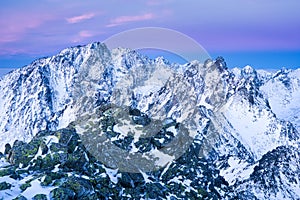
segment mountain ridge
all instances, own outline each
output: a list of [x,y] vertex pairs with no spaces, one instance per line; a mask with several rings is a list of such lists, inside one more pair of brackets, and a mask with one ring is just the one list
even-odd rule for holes
[[[238,197],[246,199],[259,198],[259,199],[298,198],[299,181],[292,185],[286,180],[283,185],[273,180],[267,169],[260,167],[267,165],[266,160],[272,161],[278,159],[272,154],[284,154],[292,149],[299,149],[299,122],[297,114],[300,109],[296,103],[299,96],[300,77],[299,70],[282,70],[274,74],[263,71],[257,71],[248,66],[240,70],[236,69],[229,70],[224,59],[220,57],[215,60],[208,60],[203,64],[196,61],[183,65],[173,64],[162,58],[152,60],[132,50],[119,48],[110,51],[102,43],[93,43],[88,45],[65,49],[55,56],[40,59],[27,66],[10,73],[0,80],[0,107],[4,109],[0,113],[0,132],[2,151],[7,143],[12,143],[16,139],[28,142],[42,131],[58,131],[75,121],[77,134],[82,135],[79,128],[88,122],[95,123],[90,130],[106,122],[104,134],[110,137],[110,141],[129,151],[134,157],[136,149],[141,150],[141,140],[134,138],[130,144],[128,133],[124,132],[126,125],[111,124],[105,113],[125,109],[124,105],[136,110],[135,123],[147,124],[147,116],[158,121],[172,120],[188,130],[188,135],[193,139],[190,147],[185,150],[189,153],[193,152],[191,148],[197,148],[196,158],[191,158],[183,152],[168,164],[174,168],[163,168],[167,171],[180,167],[180,161],[187,171],[189,161],[200,164],[203,157],[216,172],[210,172],[221,178],[224,185],[214,186],[216,191],[223,187],[224,191],[217,194],[218,198],[229,198]],[[145,152],[151,152],[169,141],[167,134],[180,135],[179,129],[174,126],[169,132],[160,132],[161,138],[154,136],[152,140],[165,141],[161,144],[155,143]],[[284,167],[277,170],[281,172],[280,179],[291,178]],[[299,171],[299,162],[294,154],[289,159],[293,160],[295,172]],[[81,125],[77,118],[90,117]],[[252,185],[253,181],[264,186],[260,188]],[[127,119],[126,116],[115,115],[114,118]],[[199,174],[198,178],[186,180],[194,182],[203,176]],[[101,108],[103,113],[99,116],[96,108]],[[92,147],[85,146],[93,156]],[[274,186],[265,187],[270,180]],[[259,179],[260,174],[266,174],[263,180]],[[202,196],[199,191],[192,195]],[[286,159],[281,164],[288,163]],[[162,185],[168,182],[158,182]],[[187,186],[184,182],[179,183]],[[92,117],[97,114],[97,118]]]

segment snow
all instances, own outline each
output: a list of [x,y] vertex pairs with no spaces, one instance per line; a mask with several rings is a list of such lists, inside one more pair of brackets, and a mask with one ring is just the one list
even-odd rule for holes
[[22,195],[28,199],[32,199],[36,194],[45,194],[47,197],[48,200],[49,198],[50,191],[58,187],[49,186],[45,187],[44,187],[40,185],[40,181],[36,179],[37,180],[35,180],[31,182],[30,181],[31,187],[27,188],[23,193],[22,191]]
[[45,137],[45,140],[44,140],[47,146],[48,144],[48,146],[51,145],[53,143],[59,143],[59,139],[55,136],[49,136]]
[[264,94],[268,99],[272,110],[276,115],[280,119],[287,120],[291,122],[295,125],[297,130],[300,131],[300,115],[299,117],[300,109],[300,69],[290,72],[286,75],[287,79],[291,79],[287,82],[290,84],[290,88],[287,88],[281,80],[277,78],[271,79],[264,84],[261,88]]
[[192,181],[188,179],[184,179],[181,175],[177,177],[175,177],[173,178],[168,181],[168,184],[173,182],[176,183],[184,185],[186,188],[185,187],[185,192],[189,192],[194,189],[190,186],[192,182]]
[[30,179],[35,178],[31,175],[21,180],[17,180],[13,179],[8,176],[0,177],[0,182],[6,182],[12,184],[12,188],[10,189],[0,191],[0,197],[8,200],[16,198],[20,194],[24,196],[28,199],[32,199],[36,194],[46,194],[49,200],[49,195],[51,190],[55,189],[57,187],[50,186],[44,187],[40,185],[40,181],[37,179],[34,180],[30,182],[31,186],[26,189],[26,190],[22,192],[20,188],[20,186]]
[[53,168],[52,172],[58,172],[59,170],[59,168],[60,164],[56,164],[58,165],[55,165],[54,170]]
[[168,154],[163,153],[163,152],[156,149],[152,149],[149,153],[152,155],[156,158],[159,158],[155,160],[156,167],[157,166],[163,167],[165,166],[169,163],[173,161],[174,159],[175,161],[175,156],[171,156]]
[[153,182],[149,179],[149,177],[146,173],[141,170],[138,171],[142,174],[142,175],[146,184],[149,183]]
[[173,178],[168,181],[168,183],[174,182],[175,183],[179,183],[179,185],[182,181],[183,177],[181,175],[177,177],[175,177]]
[[232,69],[231,68],[231,72],[236,76],[234,77],[240,78],[241,76],[241,69],[236,67]]
[[13,187],[10,189],[4,190],[0,190],[0,197],[4,199],[10,200],[16,197],[20,194],[21,191],[19,187],[21,185],[19,181],[16,180],[11,178],[8,176],[3,176],[5,177],[0,177],[0,182],[6,182],[12,184]]
[[176,126],[171,126],[167,128],[166,131],[172,132],[174,135],[175,137],[177,135],[177,131],[175,127]]
[[283,144],[287,141],[280,137],[281,128],[282,128],[280,124],[273,115],[270,111],[256,107],[252,107],[246,100],[238,96],[234,97],[233,101],[228,105],[228,109],[224,110],[223,114],[225,118],[234,130],[232,132],[233,136],[239,140],[246,148],[249,152],[253,153],[255,159],[257,160],[261,158],[264,154],[270,151]]
[[[148,60],[127,49],[114,49],[111,53],[102,45],[91,44],[84,47],[65,49],[57,56],[36,61],[32,64],[17,70],[3,77],[0,81],[0,149],[3,153],[5,143],[12,144],[16,139],[28,141],[38,132],[45,129],[50,123],[50,130],[68,127],[69,123],[76,120],[74,104],[77,99],[73,95],[77,88],[74,85],[74,79],[83,77],[87,78],[87,82],[91,80],[103,81],[109,85],[103,87],[108,94],[118,89],[122,92],[120,99],[115,92],[112,96],[112,102],[118,105],[130,105],[130,98],[133,92],[140,95],[138,108],[156,120],[163,120],[166,116],[175,119],[191,129],[190,136],[195,137],[201,128],[192,123],[186,123],[185,119],[190,119],[196,122],[203,120],[194,116],[195,102],[198,101],[197,106],[201,105],[215,112],[213,102],[211,106],[206,99],[212,99],[221,75],[216,69],[202,78],[206,81],[204,93],[198,94],[197,87],[184,92],[188,87],[184,87],[185,81],[175,82],[174,72],[183,71],[187,66],[180,66],[178,70],[160,58],[155,61]],[[280,120],[287,120],[292,122],[300,132],[300,69],[297,70],[284,70],[282,75],[261,70],[258,71],[258,78],[262,85],[260,89],[270,104],[271,110],[264,105],[250,105],[248,100],[237,95],[232,92],[233,96],[228,100],[223,108],[214,113],[216,120],[220,120],[220,126],[215,125],[221,134],[230,134],[242,144],[257,162],[266,153],[281,145],[287,144],[293,145],[292,141],[280,135],[281,131],[285,129]],[[232,185],[238,180],[244,180],[248,178],[256,165],[245,162],[233,156],[228,159],[229,167],[221,170],[221,175]],[[129,121],[124,120],[122,127],[119,123],[113,127],[113,131],[121,133],[121,137],[127,136],[128,132],[134,132],[134,142],[144,135],[140,126],[132,126]],[[148,152],[148,160],[154,158],[156,165],[169,167],[171,163],[175,158],[156,149]],[[24,192],[29,199],[38,190],[48,193],[50,189],[39,186],[39,180],[34,180],[31,187]],[[163,113],[166,104],[172,97],[172,92],[178,94],[179,102],[174,104],[168,113]],[[106,173],[112,182],[117,183],[120,176],[117,169],[113,170],[106,168]],[[0,195],[8,199],[21,192],[17,186],[8,191],[0,191]],[[170,84],[168,89],[175,87],[175,90],[162,95],[149,95],[153,93],[157,93],[165,84]],[[255,71],[249,65],[243,69],[243,76],[253,75]],[[47,145],[58,142],[58,138],[54,136],[48,136],[45,140]],[[238,81],[242,75],[240,68],[231,69]],[[100,80],[105,69],[112,67],[108,78]],[[19,185],[26,180],[22,180],[17,183],[8,177],[1,177],[0,179]],[[295,183],[288,186],[296,193],[300,193],[299,188]],[[92,87],[87,92],[93,93],[93,89],[102,89],[99,85],[93,82]],[[10,164],[0,159],[0,168]],[[86,130],[77,125],[77,130],[80,134]],[[42,156],[40,147],[35,157]],[[177,132],[174,127],[170,127],[167,131]],[[149,105],[155,103],[153,110],[149,111]],[[208,69],[201,69],[201,77]],[[263,198],[264,194],[257,193],[257,197]],[[273,198],[285,198],[279,194]],[[185,180],[184,185],[189,186],[189,181]],[[144,179],[148,181],[148,176],[144,173]],[[133,148],[131,153],[136,153],[137,149]],[[58,166],[55,166],[54,172],[59,170]],[[179,97],[186,94],[186,99]],[[134,78],[142,76],[141,80]],[[249,90],[251,85],[245,85]],[[212,60],[208,65],[213,65]],[[111,86],[107,81],[111,80]],[[229,153],[229,149],[223,151]],[[286,78],[286,82],[281,80]]]
[[64,114],[60,117],[59,122],[57,129],[66,128],[70,123],[71,122],[76,120],[76,117],[74,111],[71,106],[67,106],[63,113]]
[[106,168],[104,165],[103,167],[106,172],[106,173],[110,179],[110,181],[111,181],[116,184],[118,183],[118,178],[121,178],[121,174],[118,174],[118,169],[114,169]]
[[135,88],[135,93],[138,94],[138,93],[143,94],[155,93],[161,89],[163,87],[173,74],[173,73],[170,69],[165,67],[166,66],[161,66],[157,68],[156,69],[146,81],[142,85]]
[[224,177],[224,179],[230,184],[228,185],[233,185],[237,182],[235,181],[241,181],[245,180],[249,178],[254,169],[254,167],[258,165],[258,163],[252,165],[244,161],[241,161],[240,159],[232,157],[231,156],[228,160],[229,167],[228,167],[225,169],[220,170],[220,175]]
[[87,180],[91,180],[89,179],[91,178],[85,175],[82,175],[81,178],[83,178]]
[[207,108],[208,109],[213,109],[213,106],[209,104],[205,101],[209,96],[210,95],[202,95],[199,103],[199,106],[203,106]]
[[[39,147],[38,151],[34,157],[33,160],[38,158],[40,155],[42,158],[42,149],[43,148]],[[21,163],[20,162],[20,164],[21,164]],[[21,167],[20,166],[20,168],[21,168]]]
[[134,139],[134,143],[138,141],[140,137],[145,136],[143,129],[138,129],[141,128],[142,128],[142,126],[136,125],[132,125],[132,122],[128,121],[130,120],[123,119],[122,122],[122,124],[117,124],[113,126],[113,131],[122,134],[118,137],[122,137],[121,138],[126,136],[130,133],[131,134],[133,134]]
[[169,162],[164,168],[160,176],[161,177],[166,173],[170,166],[171,166],[172,162]]
[[4,157],[0,159],[0,168],[5,167],[10,165],[10,163],[8,163]]

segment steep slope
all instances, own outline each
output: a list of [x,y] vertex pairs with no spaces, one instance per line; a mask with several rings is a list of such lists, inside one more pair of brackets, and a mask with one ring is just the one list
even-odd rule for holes
[[299,151],[299,147],[289,146],[281,146],[264,155],[255,167],[253,172],[247,180],[237,182],[234,187],[237,195],[235,196],[241,199],[284,199],[300,199],[300,172]]
[[231,186],[238,181],[248,179],[253,172],[253,169],[265,154],[281,146],[290,145],[294,145],[298,146],[299,136],[297,131],[291,123],[278,119],[269,105],[268,100],[264,96],[260,90],[261,82],[257,75],[257,72],[248,66],[241,70],[235,70],[235,73],[229,73],[225,79],[228,83],[228,92],[226,95],[226,99],[221,106],[219,106],[211,112],[207,108],[203,107],[203,114],[210,120],[210,124],[205,135],[208,141],[206,145],[213,145],[214,157],[216,165],[219,166],[220,173]]
[[268,99],[273,112],[274,112],[279,119],[283,119],[289,121],[294,124],[296,129],[299,131],[300,123],[299,115],[300,111],[300,107],[299,103],[300,99],[300,70],[291,70],[283,69],[273,74],[264,83],[260,89]]
[[72,82],[74,75],[82,61],[78,61],[85,55],[78,49],[73,49],[72,54],[70,54],[70,50],[62,51],[59,55],[49,58],[40,59],[27,66],[12,72],[5,76],[0,82],[0,103],[1,107],[0,118],[1,123],[0,132],[1,144],[9,142],[11,143],[14,139],[18,139],[27,141],[33,137],[38,131],[46,129],[55,130],[59,125],[59,120],[70,99],[69,89],[71,88]]
[[[72,87],[74,87],[74,81],[77,77],[77,75],[86,76],[89,74],[93,75],[98,74],[99,77],[102,74],[106,59],[110,61],[111,57],[109,50],[103,45],[99,43],[95,43],[88,45],[75,47],[63,50],[57,55],[52,57],[40,59],[27,66],[12,72],[5,76],[0,81],[0,107],[1,105],[0,118],[1,123],[0,130],[1,144],[10,143],[15,139],[29,141],[38,131],[47,129],[54,130],[60,127],[66,127],[75,117],[72,113],[71,106],[73,102],[72,93]],[[127,62],[135,62],[134,58],[133,60]]]

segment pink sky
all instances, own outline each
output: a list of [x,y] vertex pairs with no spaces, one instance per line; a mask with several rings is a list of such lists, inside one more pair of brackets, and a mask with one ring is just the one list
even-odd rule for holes
[[1,2],[0,11],[0,68],[2,59],[19,55],[36,57],[54,54],[64,48],[104,40],[110,36],[129,29],[144,27],[161,27],[176,30],[193,38],[209,52],[213,53],[251,51],[300,51],[300,1],[292,0],[288,2],[279,0],[266,0],[262,1],[254,0],[247,0],[243,1],[237,0],[220,1],[214,0],[207,1],[191,0],[182,1],[170,0],[147,0],[143,1],[137,0],[127,1],[123,0],[101,1],[83,1],[79,0],[67,1],[50,0],[36,1],[32,0],[20,1],[13,0]]

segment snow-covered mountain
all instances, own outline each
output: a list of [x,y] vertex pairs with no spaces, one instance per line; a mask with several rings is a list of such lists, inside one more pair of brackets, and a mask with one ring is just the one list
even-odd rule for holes
[[[21,171],[28,166],[33,167],[39,155],[44,160],[48,155],[53,156],[55,151],[48,139],[56,134],[55,143],[59,146],[59,130],[71,126],[72,130],[66,131],[74,135],[80,134],[84,147],[79,148],[88,155],[83,163],[96,158],[100,163],[95,165],[108,176],[107,185],[114,185],[120,197],[125,198],[124,188],[133,199],[137,194],[125,187],[138,186],[142,191],[139,198],[147,198],[146,183],[157,183],[163,192],[158,194],[160,198],[197,198],[250,199],[300,199],[300,188],[299,177],[293,177],[293,174],[300,174],[299,150],[300,104],[296,104],[300,98],[300,70],[284,70],[274,73],[261,70],[256,71],[248,65],[242,69],[228,69],[223,58],[208,60],[203,64],[196,61],[183,65],[173,64],[162,58],[152,60],[132,50],[120,48],[109,51],[101,42],[65,49],[56,56],[40,59],[27,66],[9,73],[0,80],[0,144],[3,151],[6,143],[14,144],[11,150],[7,150],[12,167]],[[20,156],[20,148],[33,148],[37,151],[30,151],[30,159],[16,163],[9,152],[16,152]],[[101,173],[80,172],[68,168],[70,177],[77,177],[85,173],[91,182],[91,177],[102,179]],[[123,151],[114,151],[97,157],[97,153],[112,144],[118,146]],[[56,173],[65,170],[65,160],[60,160],[50,170]],[[134,172],[142,176],[120,185],[119,181]],[[32,171],[20,177],[23,181],[32,178]],[[91,188],[98,195],[97,183],[94,179]],[[101,163],[112,168],[118,168],[120,172],[102,168]],[[11,195],[18,193],[23,194],[25,190],[11,190]],[[74,145],[67,142],[63,145],[72,146],[72,151],[67,153],[73,156]],[[50,186],[45,193],[49,194],[56,187]],[[44,145],[48,146],[44,153],[38,151]],[[38,137],[39,142],[37,146],[30,146]],[[6,188],[0,195],[10,194]],[[15,140],[22,140],[30,143],[16,143]],[[41,135],[44,130],[50,135]],[[6,174],[0,179],[7,180]],[[17,183],[9,179],[11,185]],[[124,158],[130,158],[128,164]],[[96,141],[99,145],[95,148]],[[155,160],[154,164],[149,162]]]
[[261,90],[265,95],[268,99],[273,112],[275,113],[278,118],[283,119],[289,121],[294,124],[295,128],[300,132],[300,121],[299,116],[300,110],[299,106],[300,98],[300,69],[292,70],[283,69],[273,74],[269,79],[267,76],[265,82],[261,88]]

